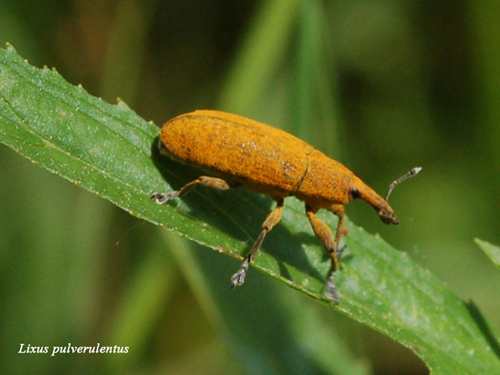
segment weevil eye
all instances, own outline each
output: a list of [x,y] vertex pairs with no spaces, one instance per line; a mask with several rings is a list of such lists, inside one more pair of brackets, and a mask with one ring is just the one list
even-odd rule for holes
[[350,194],[353,200],[354,199],[358,198],[360,197],[360,193],[358,189],[356,188],[352,188],[350,192]]

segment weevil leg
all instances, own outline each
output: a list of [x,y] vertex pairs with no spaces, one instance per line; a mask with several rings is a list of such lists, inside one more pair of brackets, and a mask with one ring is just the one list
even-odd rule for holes
[[343,236],[348,234],[348,230],[345,227],[345,211],[343,205],[333,205],[329,210],[335,214],[339,219],[336,232],[335,238],[337,257],[341,255],[346,246],[339,248],[340,241]]
[[202,176],[197,179],[187,184],[180,189],[176,191],[172,191],[168,193],[154,193],[150,198],[155,201],[159,204],[163,204],[176,197],[179,197],[186,194],[198,185],[206,186],[214,189],[221,190],[226,190],[238,187],[242,185],[238,183],[230,183],[224,180],[223,179],[205,176]]
[[306,205],[306,214],[310,222],[314,232],[317,238],[320,239],[331,258],[331,266],[328,274],[327,285],[327,295],[334,303],[338,303],[339,299],[338,293],[336,290],[334,280],[334,273],[339,267],[338,259],[345,248],[339,248],[339,243],[342,236],[347,233],[344,227],[344,210],[342,205],[334,205],[330,210],[336,214],[339,218],[339,222],[337,228],[336,235],[334,240],[332,232],[328,226],[315,215],[318,210]]
[[306,214],[311,224],[313,230],[316,236],[323,244],[327,253],[331,256],[332,264],[332,268],[335,272],[338,268],[338,262],[336,253],[338,245],[334,240],[332,233],[329,227],[322,221],[316,216],[317,209],[314,209],[307,205],[306,206]]
[[275,225],[277,225],[281,220],[284,202],[284,199],[278,199],[276,208],[268,215],[262,226],[262,230],[257,240],[238,271],[232,277],[231,289],[233,289],[235,286],[243,284],[246,274],[248,268],[251,262],[253,262],[254,258],[256,254],[260,248],[267,233],[271,231]]

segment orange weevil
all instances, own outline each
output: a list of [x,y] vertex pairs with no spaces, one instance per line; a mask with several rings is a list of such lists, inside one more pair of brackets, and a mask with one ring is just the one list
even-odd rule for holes
[[[160,147],[161,153],[177,161],[191,165],[208,172],[218,177],[202,176],[186,185],[179,190],[166,193],[154,193],[151,198],[160,204],[185,194],[197,185],[202,185],[221,190],[225,190],[245,185],[251,190],[267,195],[277,202],[277,206],[268,216],[262,226],[262,231],[237,273],[232,276],[232,287],[243,284],[247,270],[259,249],[266,235],[281,219],[285,197],[293,196],[305,202],[305,211],[315,234],[323,244],[331,259],[331,265],[327,280],[327,297],[338,303],[338,295],[335,288],[333,274],[338,269],[339,245],[342,236],[348,233],[344,226],[344,205],[359,197],[374,207],[382,221],[387,224],[399,224],[394,212],[387,202],[388,197],[395,185],[419,172],[421,168],[415,168],[392,183],[385,200],[364,183],[342,164],[326,156],[312,146],[288,133],[270,126],[237,115],[211,110],[200,110],[190,113],[181,115],[169,121],[163,126],[160,137]],[[327,225],[316,216],[319,209],[327,209],[339,217],[335,237]]]

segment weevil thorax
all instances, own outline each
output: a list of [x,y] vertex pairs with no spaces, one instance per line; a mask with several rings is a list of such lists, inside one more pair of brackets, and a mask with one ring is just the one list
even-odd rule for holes
[[358,178],[355,175],[351,182],[350,195],[352,199],[359,198],[363,200],[372,206],[377,212],[380,218],[384,223],[389,224],[393,224],[398,225],[399,223],[397,219],[393,210],[385,199],[384,199],[379,195],[371,188]]

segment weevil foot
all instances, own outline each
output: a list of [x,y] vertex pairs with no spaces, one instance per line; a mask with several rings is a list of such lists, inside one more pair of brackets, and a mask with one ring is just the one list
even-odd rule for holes
[[335,287],[333,270],[331,270],[328,277],[327,284],[327,298],[332,301],[333,305],[338,305],[340,300],[339,294],[338,293]]
[[238,286],[243,284],[249,264],[249,262],[247,258],[243,263],[238,272],[234,274],[231,278],[232,282],[231,285],[231,289],[234,289],[235,286]]
[[151,199],[155,201],[158,204],[164,204],[168,201],[178,196],[179,195],[179,191],[171,191],[173,192],[165,193],[156,193],[152,194]]
[[340,259],[342,256],[344,251],[347,247],[347,245],[345,244],[341,246],[339,246],[339,247],[336,251],[336,255],[337,259]]

